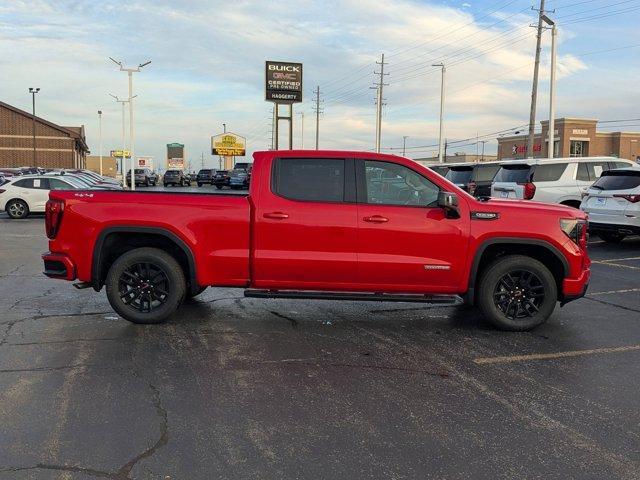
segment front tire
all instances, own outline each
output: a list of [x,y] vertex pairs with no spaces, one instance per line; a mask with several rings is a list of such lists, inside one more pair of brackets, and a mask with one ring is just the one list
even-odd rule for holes
[[510,331],[528,331],[546,322],[554,310],[558,299],[557,285],[552,273],[544,264],[530,257],[518,255],[509,255],[497,259],[484,270],[478,282],[479,287],[477,299],[478,306],[486,319],[497,328]]
[[183,270],[174,257],[160,249],[143,247],[131,250],[122,255],[113,263],[108,272],[105,284],[108,299],[113,309],[121,316],[131,322],[141,324],[150,324],[161,323],[174,313],[186,296],[186,282]]
[[13,199],[7,203],[6,208],[7,213],[10,218],[15,219],[23,219],[27,217],[30,213],[29,208],[26,202],[22,200],[18,199]]

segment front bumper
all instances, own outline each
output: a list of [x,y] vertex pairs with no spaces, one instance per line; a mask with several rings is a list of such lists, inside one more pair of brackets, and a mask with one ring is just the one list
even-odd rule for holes
[[76,268],[71,258],[66,255],[57,253],[47,252],[41,256],[44,262],[44,273],[47,277],[72,281],[76,279]]
[[566,278],[563,280],[562,291],[561,306],[574,300],[581,298],[585,295],[589,285],[590,279],[590,269],[587,267],[577,279],[570,279]]

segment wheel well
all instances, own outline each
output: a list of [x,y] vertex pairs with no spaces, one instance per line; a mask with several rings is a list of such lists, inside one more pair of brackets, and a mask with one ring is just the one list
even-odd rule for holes
[[495,259],[509,255],[521,255],[533,258],[544,264],[551,272],[556,282],[559,296],[562,291],[562,284],[566,271],[565,266],[555,253],[547,247],[539,244],[519,243],[495,243],[486,247],[482,253],[475,271],[473,287],[475,292],[484,271]]
[[127,231],[117,231],[108,233],[100,238],[96,244],[94,251],[92,279],[94,289],[99,290],[103,286],[110,267],[121,255],[136,248],[145,247],[158,248],[168,253],[178,261],[191,288],[198,288],[195,281],[195,268],[193,259],[190,252],[185,245],[180,245],[179,241],[166,234],[153,232]]
[[580,207],[581,202],[576,200],[567,200],[560,203],[563,205],[579,209]]

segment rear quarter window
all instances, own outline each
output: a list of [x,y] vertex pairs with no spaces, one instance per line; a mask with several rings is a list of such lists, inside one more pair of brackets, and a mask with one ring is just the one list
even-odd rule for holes
[[569,163],[559,163],[557,164],[551,164],[537,165],[534,171],[532,180],[535,182],[556,181],[560,179],[565,171]]
[[453,183],[458,184],[467,184],[471,179],[473,172],[473,166],[457,168],[450,168],[445,177],[445,178]]
[[528,165],[510,165],[508,166],[502,166],[494,178],[494,182],[522,183],[526,183],[530,181],[532,168]]

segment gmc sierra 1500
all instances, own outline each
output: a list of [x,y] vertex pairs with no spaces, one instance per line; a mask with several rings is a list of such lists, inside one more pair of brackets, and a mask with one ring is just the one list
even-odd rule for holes
[[246,196],[220,194],[112,191],[52,191],[46,207],[46,226],[50,252],[43,255],[46,276],[77,281],[76,287],[105,288],[113,309],[127,320],[138,323],[161,323],[177,309],[185,298],[197,295],[209,286],[243,287],[248,297],[308,298],[398,301],[435,303],[461,300],[478,305],[485,317],[497,327],[510,330],[528,330],[546,321],[557,305],[584,296],[589,280],[590,262],[587,253],[586,215],[575,208],[518,200],[476,199],[425,167],[402,157],[362,152],[330,151],[273,151],[255,153],[250,191]]

